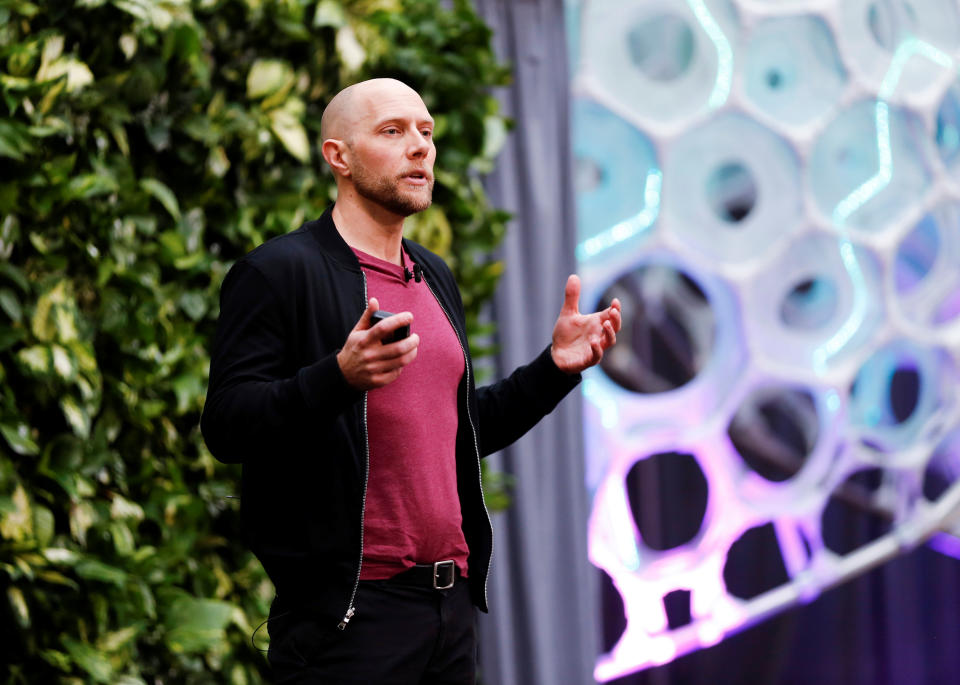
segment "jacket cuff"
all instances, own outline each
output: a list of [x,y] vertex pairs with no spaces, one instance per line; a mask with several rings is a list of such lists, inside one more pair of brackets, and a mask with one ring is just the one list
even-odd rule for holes
[[308,410],[313,413],[327,413],[334,416],[340,414],[349,406],[360,400],[363,395],[363,391],[356,389],[347,382],[339,366],[335,352],[300,370],[297,374],[298,387]]
[[544,391],[544,395],[548,397],[554,397],[559,401],[582,381],[581,373],[568,374],[559,369],[555,363],[550,352],[552,345],[548,345],[531,364],[538,372],[538,381],[541,385],[540,389]]

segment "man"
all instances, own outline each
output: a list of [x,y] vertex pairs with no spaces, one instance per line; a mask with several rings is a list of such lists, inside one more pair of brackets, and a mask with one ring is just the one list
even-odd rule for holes
[[[270,615],[270,660],[277,683],[473,683],[475,668],[474,604],[486,612],[486,579],[492,551],[492,530],[482,497],[479,458],[512,443],[552,409],[579,381],[579,372],[598,362],[620,328],[620,303],[586,317],[578,312],[579,280],[571,275],[551,343],[535,360],[494,385],[475,388],[460,296],[451,273],[440,258],[402,236],[404,218],[431,205],[434,160],[433,121],[417,93],[397,80],[377,79],[353,85],[335,96],[322,116],[322,153],[337,179],[338,201],[319,218],[265,244],[238,261],[223,282],[219,326],[212,354],[210,386],[201,427],[212,453],[223,462],[243,462],[242,511],[244,533],[278,590]],[[397,314],[375,323],[381,305]],[[407,326],[410,335],[390,341]]]

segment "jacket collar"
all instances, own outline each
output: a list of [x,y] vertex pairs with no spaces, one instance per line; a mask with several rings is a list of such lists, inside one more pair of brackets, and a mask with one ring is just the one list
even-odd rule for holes
[[[345,241],[337,229],[332,217],[334,204],[329,206],[317,220],[308,223],[307,228],[326,253],[334,258],[345,267],[354,271],[360,271],[361,269],[359,261],[353,251]],[[403,237],[402,248],[424,269],[428,268],[419,254],[419,245]]]
[[345,267],[354,271],[360,271],[360,262],[338,231],[332,217],[332,213],[334,205],[330,205],[324,212],[318,220],[308,223],[308,229],[320,245],[324,252],[339,262]]

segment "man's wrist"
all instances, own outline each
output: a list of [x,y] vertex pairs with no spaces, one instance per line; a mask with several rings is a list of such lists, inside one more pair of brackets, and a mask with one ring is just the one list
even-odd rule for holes
[[570,370],[564,367],[558,359],[554,344],[552,342],[549,349],[551,361],[556,369],[563,374],[570,376],[579,375],[579,371],[574,370]]

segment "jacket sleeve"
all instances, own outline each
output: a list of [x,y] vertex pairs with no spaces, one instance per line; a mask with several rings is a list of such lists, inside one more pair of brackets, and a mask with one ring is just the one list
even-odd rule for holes
[[334,352],[298,370],[291,365],[292,350],[288,342],[291,327],[285,324],[283,304],[262,273],[242,260],[230,270],[221,288],[221,309],[211,358],[210,383],[201,422],[203,436],[212,454],[221,462],[236,463],[274,455],[308,425],[334,418],[363,395],[348,385],[341,372]]
[[479,413],[478,426],[481,456],[486,456],[509,445],[523,435],[552,410],[581,380],[580,374],[570,375],[564,373],[553,363],[549,346],[529,364],[517,368],[509,377],[477,390],[477,396]]

